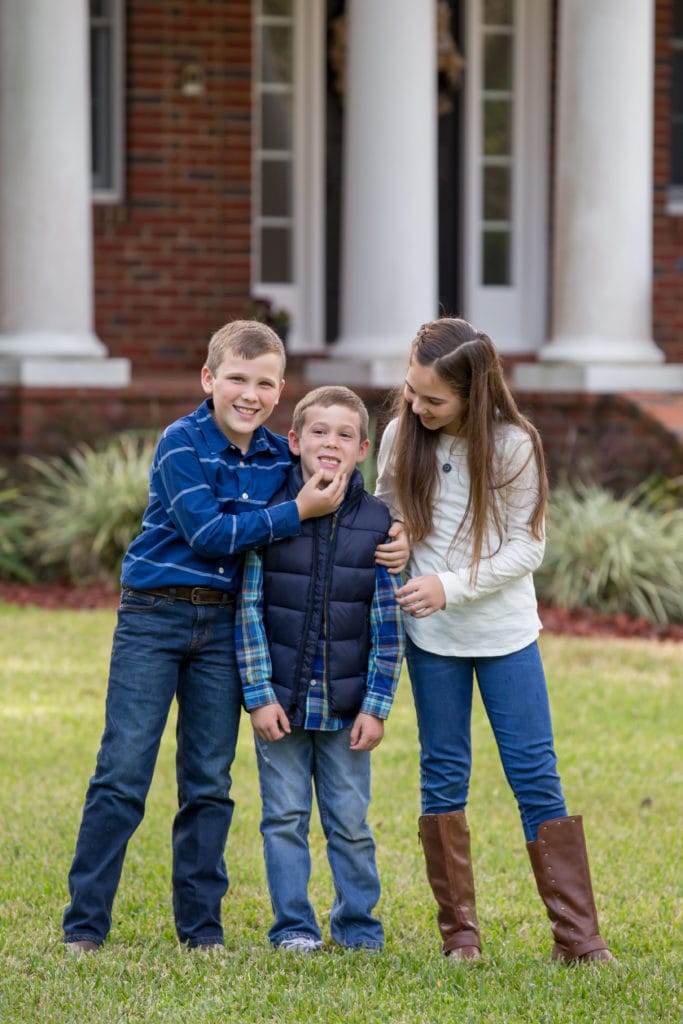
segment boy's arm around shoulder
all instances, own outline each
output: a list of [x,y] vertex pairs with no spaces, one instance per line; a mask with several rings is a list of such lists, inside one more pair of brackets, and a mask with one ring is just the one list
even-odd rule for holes
[[[273,541],[298,534],[301,527],[296,501],[290,500],[265,508],[267,503],[283,481],[291,460],[286,450],[271,455],[268,462],[253,462],[253,493],[241,492],[237,476],[229,473],[221,477],[220,494],[214,464],[227,461],[222,455],[203,456],[191,426],[184,426],[165,431],[157,446],[150,475],[151,491],[161,504],[171,524],[196,554],[209,559],[240,553]],[[236,513],[225,512],[226,506],[235,501],[243,502],[243,508]]]

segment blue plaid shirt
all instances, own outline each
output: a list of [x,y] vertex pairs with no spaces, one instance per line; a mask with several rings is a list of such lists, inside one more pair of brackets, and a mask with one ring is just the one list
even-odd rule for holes
[[[382,567],[376,566],[376,584],[370,611],[370,627],[371,637],[366,692],[360,711],[381,719],[388,718],[400,674],[404,651],[405,637],[401,611],[395,597],[395,589],[402,582]],[[236,620],[236,650],[246,709],[250,711],[277,702],[271,683],[271,664],[263,618],[263,575],[262,560],[258,551],[251,551],[246,557]],[[311,730],[331,731],[346,727],[356,716],[342,717],[332,715],[328,709],[324,654],[325,636],[320,636],[318,645],[313,677],[307,689],[306,713],[303,728]]]
[[239,589],[243,555],[245,550],[300,533],[300,523],[295,500],[265,507],[284,482],[293,462],[285,439],[261,426],[256,429],[246,455],[216,426],[212,414],[213,400],[207,399],[196,411],[170,424],[160,439],[151,465],[149,503],[143,517],[142,531],[132,542],[124,558],[121,577],[123,585],[141,589],[179,585],[212,587],[234,593]]

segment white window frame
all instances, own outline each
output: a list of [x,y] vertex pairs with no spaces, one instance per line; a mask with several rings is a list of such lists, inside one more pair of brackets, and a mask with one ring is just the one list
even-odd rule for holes
[[[95,203],[106,204],[120,203],[123,199],[125,190],[125,0],[108,0],[110,8],[109,18],[104,19],[110,30],[110,57],[109,64],[110,72],[106,86],[108,92],[107,106],[112,115],[108,125],[110,162],[106,184],[100,184],[95,181],[93,168],[92,198]],[[90,30],[99,19],[89,18]]]
[[509,285],[483,285],[482,280],[482,121],[483,59],[482,0],[470,0],[466,7],[466,38],[464,174],[463,204],[464,241],[462,294],[464,315],[493,338],[501,352],[530,353],[540,349],[545,340],[549,258],[547,230],[547,206],[549,155],[550,33],[550,4],[545,0],[514,0],[513,73],[512,211],[511,278]]
[[[310,352],[324,349],[324,286],[325,278],[324,245],[325,203],[324,190],[324,106],[326,6],[323,0],[293,0],[294,35],[293,152],[292,156],[293,224],[292,282],[287,284],[264,283],[258,279],[260,231],[259,207],[260,203],[260,125],[254,116],[252,201],[254,213],[253,226],[252,295],[267,297],[277,306],[288,309],[292,317],[286,346],[290,352]],[[259,22],[260,2],[255,4],[253,65],[255,89],[258,87],[259,53]]]

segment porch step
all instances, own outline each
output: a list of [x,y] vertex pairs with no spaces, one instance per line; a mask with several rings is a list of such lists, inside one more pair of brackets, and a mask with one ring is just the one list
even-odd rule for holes
[[623,396],[635,405],[643,414],[659,423],[667,432],[675,437],[683,444],[683,393],[635,392],[628,392]]

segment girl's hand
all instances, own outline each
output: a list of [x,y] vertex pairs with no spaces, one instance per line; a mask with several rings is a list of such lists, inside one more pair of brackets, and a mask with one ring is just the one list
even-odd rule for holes
[[412,578],[396,592],[399,605],[405,611],[415,617],[426,617],[437,611],[445,608],[446,604],[445,592],[442,583],[437,575],[428,575]]
[[377,547],[375,553],[375,561],[386,568],[392,574],[398,574],[406,567],[410,554],[410,549],[408,536],[403,523],[397,521],[392,523],[388,533],[391,540]]

